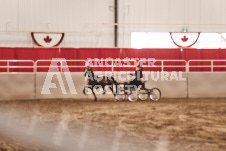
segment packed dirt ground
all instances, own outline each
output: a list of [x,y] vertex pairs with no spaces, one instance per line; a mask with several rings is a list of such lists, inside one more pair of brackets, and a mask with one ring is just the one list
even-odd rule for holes
[[226,150],[226,99],[162,99],[158,102],[147,101],[127,102],[129,101],[117,102],[113,100],[98,100],[98,102],[88,99],[77,100],[73,99],[50,99],[46,100],[0,101],[0,150],[62,150],[89,151],[87,150],[96,151],[124,151],[128,150],[133,151],[183,151],[217,151]]

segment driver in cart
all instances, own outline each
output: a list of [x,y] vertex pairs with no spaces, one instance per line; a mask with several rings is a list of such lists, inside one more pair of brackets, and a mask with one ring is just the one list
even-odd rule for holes
[[141,88],[145,88],[143,81],[142,83],[143,73],[142,75],[143,68],[140,63],[141,62],[137,62],[136,67],[136,69],[135,74],[131,74],[135,76],[135,78],[129,82],[129,85],[137,86],[135,87],[141,86]]

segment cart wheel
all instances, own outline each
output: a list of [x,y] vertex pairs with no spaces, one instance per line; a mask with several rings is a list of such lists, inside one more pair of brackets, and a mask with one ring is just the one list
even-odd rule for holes
[[119,92],[116,93],[115,99],[118,101],[124,101],[126,97],[125,90],[124,89],[124,85],[120,85],[122,84],[118,85],[120,89]]
[[124,94],[116,94],[116,96],[115,97],[117,101],[124,101],[126,97],[126,95]]
[[148,99],[148,90],[144,89],[140,89],[139,94],[138,96],[140,100],[144,101]]
[[159,101],[159,100],[161,97],[161,91],[157,88],[153,88],[151,89],[150,90],[150,99],[153,101]]
[[130,94],[128,96],[129,101],[134,102],[138,100],[138,94],[136,90],[135,89],[131,89],[130,92]]

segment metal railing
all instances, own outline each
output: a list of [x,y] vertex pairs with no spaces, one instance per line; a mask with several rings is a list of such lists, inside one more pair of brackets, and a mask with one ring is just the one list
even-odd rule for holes
[[[136,67],[137,60],[129,59],[131,60],[115,59],[91,59],[89,60],[90,64],[90,67],[95,68],[111,68],[112,73],[114,70],[115,72],[115,68],[132,68]],[[184,68],[183,71],[186,71],[186,61],[184,60],[141,60],[139,61],[147,64],[142,66],[144,68],[161,68],[161,71],[166,71],[163,69],[168,68]],[[49,62],[49,64],[52,62],[60,62],[60,65],[55,66],[53,65],[50,67],[59,67],[61,73],[63,70],[63,68],[68,67],[69,69],[74,68],[84,68],[86,63],[86,60],[67,60],[66,59],[67,65],[64,65],[64,61],[66,60],[38,60],[35,63],[35,71],[38,72],[38,69],[41,68],[48,68],[51,66],[47,65],[38,65],[41,63]],[[173,62],[182,63],[182,65],[166,65],[164,64],[168,62]],[[82,65],[68,65],[68,64],[72,62],[73,63],[78,62],[84,64]],[[160,63],[160,65],[155,65],[155,63]],[[128,61],[130,64],[131,65],[127,65]]]
[[[216,71],[213,69],[220,68],[224,70],[220,70],[226,72],[226,64],[226,60],[189,60],[187,63],[187,70],[185,71],[190,72],[191,72],[191,70],[192,68],[197,70],[198,71],[204,71],[212,72]],[[213,63],[218,63],[216,62],[220,63],[224,63],[225,65],[217,65]],[[198,65],[190,65],[193,63],[200,64]],[[208,64],[209,62],[209,66]],[[209,71],[208,70],[209,68]]]
[[[31,72],[34,72],[34,62],[33,60],[0,60],[0,69],[6,69],[6,72],[11,72],[10,69],[32,69],[33,71]],[[20,64],[24,63],[28,64],[26,63],[31,63],[31,65],[22,65]],[[14,63],[14,65],[10,65],[10,63]],[[7,64],[3,66],[2,64],[3,64],[5,63]],[[20,65],[16,65],[15,65],[15,63],[18,64]],[[15,72],[14,70],[13,72]]]
[[[162,72],[163,71],[166,71],[165,68],[182,68],[184,72],[185,70],[186,72],[187,65],[185,60],[158,60],[152,59],[148,60],[149,59],[145,60],[138,60],[142,63],[143,63],[142,67],[145,68],[153,69],[154,68],[160,68]],[[102,67],[106,68],[107,67],[111,67],[111,70],[112,72],[115,71],[115,68],[132,68],[136,67],[137,60],[129,59],[130,60],[116,59],[104,59],[100,60],[96,59],[91,59],[91,61],[101,61],[102,64],[105,64],[102,62],[106,62],[110,61],[111,63],[106,66],[102,65],[91,65],[91,67]],[[170,63],[175,62],[178,64],[183,64],[181,65],[166,65],[166,63]],[[130,65],[126,65],[123,63],[128,63],[129,61]],[[120,65],[116,65],[119,64],[116,62],[120,62]],[[159,65],[154,65],[156,64],[161,64]]]
[[[184,71],[186,71],[187,66],[186,68],[187,65],[185,60],[156,60],[156,62],[161,62],[161,65],[157,66],[159,65],[154,65],[157,67],[161,67],[161,71],[165,71],[164,68],[184,68],[183,72]],[[175,62],[182,63],[182,65],[164,65],[166,64],[163,64],[167,62]]]
[[[226,72],[226,60],[190,60],[187,62],[184,60],[139,60],[145,62],[142,67],[148,70],[152,71],[153,69],[157,69],[157,71],[168,71],[168,69],[179,69],[179,71],[188,72],[201,72],[205,71],[212,72],[216,72],[219,67],[221,72]],[[55,62],[59,62],[59,64],[55,64],[50,67],[54,67],[59,68],[59,72],[63,72],[64,68],[67,67],[70,69],[81,69],[85,68],[86,60],[39,60],[35,61],[31,60],[0,60],[0,72],[4,72],[8,73],[15,72],[41,72],[40,69],[44,69],[44,72],[47,72],[49,68],[51,63]],[[101,69],[100,68],[104,69],[109,68],[112,72],[115,71],[122,69],[122,71],[126,68],[135,68],[137,60],[127,60],[126,59],[127,63],[126,65],[125,60],[121,59],[100,59],[102,60],[95,59],[91,59],[92,64],[89,67]],[[26,71],[21,71],[26,69],[30,69]],[[121,64],[117,62],[122,62],[122,64]],[[128,62],[130,62],[130,65],[128,65]],[[97,61],[99,62],[94,62]],[[14,70],[17,69],[19,70]]]
[[[58,62],[60,62],[60,65],[51,65],[51,67],[61,68],[60,69],[60,70],[58,71],[63,72],[63,68],[67,67],[72,68],[83,68],[85,67],[85,64],[86,60],[66,60],[67,65],[64,64],[65,60],[37,60],[35,63],[34,69],[35,73],[36,71],[37,73],[39,68],[45,69],[49,69],[51,63]],[[69,65],[67,64],[72,62],[73,63],[83,63],[84,65]],[[38,65],[41,63],[46,63],[49,62],[49,65]]]

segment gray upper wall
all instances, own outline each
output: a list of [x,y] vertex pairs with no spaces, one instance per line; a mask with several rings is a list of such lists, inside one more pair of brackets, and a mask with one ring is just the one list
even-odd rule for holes
[[[64,47],[114,47],[114,0],[0,0],[0,46],[5,46],[32,47],[36,45],[31,41],[30,32],[33,31],[61,31],[66,33],[65,38],[61,46]],[[118,8],[119,34],[118,38],[119,43],[119,47],[130,47],[131,32],[136,31],[167,32],[180,32],[182,28],[187,27],[189,32],[226,32],[226,0],[118,0]],[[9,31],[24,31],[19,33]]]

